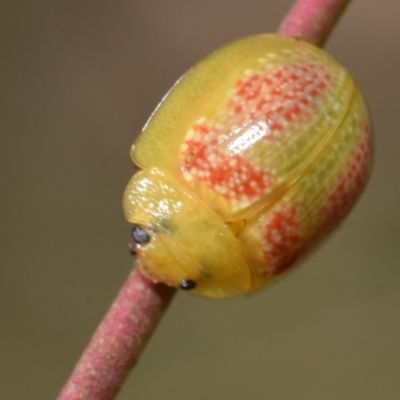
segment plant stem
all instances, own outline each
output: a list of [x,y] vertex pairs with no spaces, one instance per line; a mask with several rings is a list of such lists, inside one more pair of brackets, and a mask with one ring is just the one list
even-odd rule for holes
[[[95,333],[57,400],[111,400],[115,398],[127,374],[136,362],[145,344],[154,330],[160,318],[168,306],[176,290],[160,284],[155,284],[143,276],[137,267],[128,278],[108,312]],[[350,0],[298,0],[284,20],[279,30],[280,34],[287,36],[297,37],[315,44],[322,44],[330,33],[342,12]]]
[[113,400],[121,386],[126,375],[136,362],[141,351],[154,330],[160,318],[170,302],[176,290],[164,285],[157,285],[146,279],[137,267],[132,272],[123,286],[114,302],[95,333],[72,374],[58,398],[60,400]]
[[328,37],[346,7],[350,2],[350,0],[298,0],[284,19],[278,31],[282,35],[298,38],[314,44],[322,46],[325,41]]

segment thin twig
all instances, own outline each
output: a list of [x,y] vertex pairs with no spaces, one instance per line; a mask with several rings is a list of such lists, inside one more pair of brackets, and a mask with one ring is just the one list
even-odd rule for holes
[[141,351],[154,330],[160,318],[170,302],[176,290],[164,285],[156,285],[143,276],[144,275],[136,267],[128,278],[108,312],[95,333],[67,383],[58,398],[60,400],[110,400],[114,398],[121,386],[126,375],[136,362]]
[[[137,267],[131,274],[95,333],[57,400],[110,400],[114,399],[130,369],[134,366],[145,344],[154,330],[160,318],[173,297],[175,290],[164,285],[156,285],[143,276]],[[297,37],[315,44],[322,44],[330,33],[342,12],[350,0],[300,0],[295,4],[286,17],[279,30],[282,35]]]
[[278,31],[281,35],[295,37],[317,45],[322,45],[328,37],[346,7],[350,2],[350,0],[298,0],[284,19]]

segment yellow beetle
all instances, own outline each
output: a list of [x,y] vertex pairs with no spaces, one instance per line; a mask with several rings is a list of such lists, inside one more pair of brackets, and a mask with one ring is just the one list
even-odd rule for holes
[[131,150],[132,159],[141,169],[129,182],[124,195],[123,204],[126,217],[134,225],[133,236],[142,272],[154,281],[185,289],[203,297],[222,298],[252,293],[262,288],[299,261],[343,219],[359,196],[368,179],[372,150],[369,118],[362,95],[347,71],[321,49],[301,41],[272,34],[262,34],[239,40],[220,48],[189,70],[168,93],[150,118]]

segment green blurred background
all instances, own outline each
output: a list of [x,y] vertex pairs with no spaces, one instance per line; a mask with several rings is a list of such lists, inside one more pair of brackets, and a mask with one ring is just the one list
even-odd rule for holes
[[[127,248],[130,230],[121,213],[121,194],[134,169],[129,157],[129,146],[160,99],[178,77],[196,61],[225,42],[254,33],[276,30],[291,0],[121,1],[23,1],[2,1],[0,9],[1,76],[0,169],[1,194],[0,239],[0,399],[55,399],[92,333],[129,272],[133,262]],[[354,0],[326,45],[328,50],[353,73],[367,97],[373,116],[376,138],[375,167],[371,182],[355,210],[325,246],[286,279],[254,297],[225,301],[206,301],[180,292],[117,399],[182,399],[367,400],[400,398],[400,132],[400,5],[398,0]]]

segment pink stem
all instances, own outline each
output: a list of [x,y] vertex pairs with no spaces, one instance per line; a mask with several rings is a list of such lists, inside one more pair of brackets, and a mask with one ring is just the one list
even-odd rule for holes
[[[151,335],[163,313],[173,297],[175,290],[164,285],[156,285],[143,276],[137,267],[131,274],[95,333],[57,400],[110,400],[114,399],[130,369],[134,366],[145,344]],[[281,35],[297,37],[315,44],[321,44],[328,36],[341,13],[350,0],[298,0],[285,19],[279,31]]]
[[350,0],[298,0],[287,15],[277,32],[285,36],[295,37],[317,45],[322,45],[327,38],[334,27],[340,16],[344,11]]
[[176,291],[164,285],[156,285],[143,276],[137,267],[128,278],[108,312],[95,333],[67,383],[59,396],[57,400],[113,400],[121,386],[126,375],[136,362],[140,353]]

